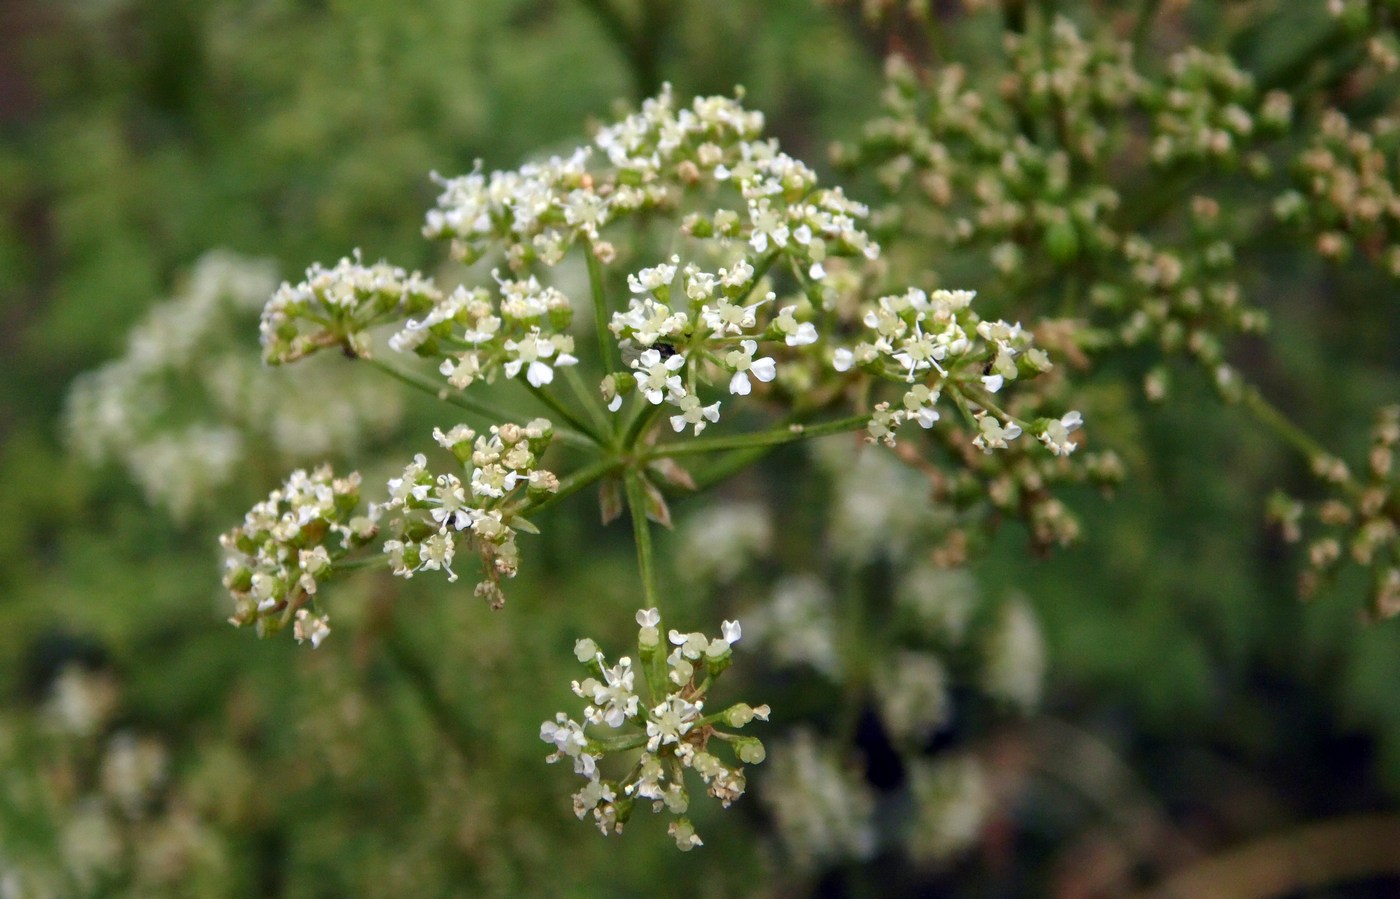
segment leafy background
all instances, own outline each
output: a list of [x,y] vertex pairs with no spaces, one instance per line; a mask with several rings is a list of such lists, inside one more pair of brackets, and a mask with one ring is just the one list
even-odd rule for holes
[[[1393,807],[1400,784],[1400,643],[1395,626],[1362,624],[1356,584],[1345,580],[1304,606],[1293,592],[1291,555],[1262,524],[1263,500],[1275,485],[1311,490],[1303,464],[1185,374],[1173,404],[1152,408],[1135,395],[1133,360],[1091,389],[1120,412],[1091,437],[1124,453],[1131,478],[1112,502],[1088,491],[1068,498],[1088,524],[1081,547],[1040,560],[1025,553],[1025,533],[1007,527],[974,572],[984,594],[1026,593],[1049,640],[1050,679],[1041,717],[993,729],[1013,791],[973,852],[952,867],[929,871],[888,856],[798,875],[785,865],[763,806],[750,797],[726,813],[699,813],[705,849],[685,856],[643,819],[620,839],[603,839],[567,812],[568,772],[543,767],[537,723],[567,705],[572,641],[583,633],[622,646],[636,601],[625,532],[596,528],[596,509],[581,499],[556,510],[505,610],[495,614],[442,585],[362,579],[338,589],[336,636],[318,653],[226,629],[214,537],[283,476],[258,467],[184,524],[151,509],[119,470],[87,468],[65,450],[59,416],[73,377],[122,352],[125,331],[212,246],[274,259],[284,278],[359,246],[367,258],[430,269],[441,257],[417,233],[434,191],[426,173],[513,166],[534,153],[571,146],[594,121],[670,79],[682,96],[744,87],[790,153],[822,163],[829,140],[851,137],[876,108],[882,55],[900,35],[864,25],[856,11],[797,0],[652,5],[666,13],[641,48],[615,42],[589,1],[254,2],[171,0],[15,1],[0,7],[0,696],[0,874],[38,859],[64,871],[58,835],[99,767],[101,737],[64,742],[44,726],[42,708],[64,666],[76,662],[117,684],[113,728],[160,740],[171,762],[162,820],[195,836],[177,844],[185,873],[60,874],[58,895],[652,895],[1090,895],[1097,866],[1147,818],[1170,843],[1127,856],[1160,869],[1300,822]],[[1236,348],[1244,369],[1344,458],[1358,459],[1371,409],[1397,395],[1393,286],[1361,266],[1322,270],[1282,239],[1261,249],[1272,275],[1249,287],[1276,319],[1272,341]],[[1283,3],[1256,3],[1273,29],[1250,29],[1238,12],[1174,11],[1169,25],[1215,47],[1236,36],[1244,63],[1261,67],[1323,25]],[[789,452],[722,489],[792,511],[822,492],[822,473]],[[678,587],[672,613],[707,628],[745,603]],[[774,557],[810,566],[821,532],[800,510]],[[1107,754],[1068,779],[1046,762],[1054,738]],[[1394,895],[1400,884],[1378,880],[1339,886],[1330,896]],[[403,435],[440,423],[427,405],[412,405]],[[743,687],[755,700],[793,685],[754,678]],[[947,739],[987,728],[960,717]],[[821,708],[822,694],[791,698],[797,709]],[[337,463],[372,465],[368,452]]]

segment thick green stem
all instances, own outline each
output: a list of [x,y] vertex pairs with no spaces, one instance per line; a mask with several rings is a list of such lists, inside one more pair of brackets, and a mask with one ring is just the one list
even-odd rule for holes
[[627,471],[624,476],[625,490],[633,525],[634,535],[643,590],[643,599],[642,606],[646,608],[655,608],[659,607],[656,597],[657,591],[655,569],[654,550],[649,523],[646,512],[647,506],[645,489],[641,480],[641,475],[634,471]]

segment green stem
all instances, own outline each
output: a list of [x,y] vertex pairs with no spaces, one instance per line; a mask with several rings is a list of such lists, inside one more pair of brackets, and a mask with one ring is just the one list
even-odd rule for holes
[[1140,59],[1145,49],[1152,32],[1152,24],[1161,5],[1161,0],[1143,0],[1140,7],[1133,31],[1132,42],[1134,60]]
[[523,508],[522,513],[534,514],[549,508],[622,466],[620,462],[613,458],[606,458],[597,461],[577,471],[561,480],[558,489],[550,495]]
[[659,444],[645,450],[642,454],[643,459],[691,455],[724,450],[734,450],[770,447],[797,441],[857,430],[869,424],[869,416],[858,415],[813,425],[793,424],[786,429],[758,433],[715,438],[697,438],[692,440]]
[[768,445],[737,451],[698,473],[693,473],[692,478],[698,490],[703,490],[726,479],[760,460],[774,449],[776,445]]
[[611,737],[600,737],[589,734],[588,739],[592,742],[596,743],[608,754],[639,748],[647,742],[648,736],[644,733]]
[[604,365],[605,372],[616,372],[622,369],[616,343],[609,329],[610,318],[606,296],[602,266],[595,254],[591,242],[585,242],[583,246],[586,260],[594,311],[595,328],[599,345],[600,357]]
[[566,366],[564,370],[564,378],[580,403],[588,413],[600,435],[612,435],[614,430],[614,421],[605,410],[601,403],[597,394],[590,391],[576,370],[577,366]]
[[498,423],[515,422],[517,417],[479,401],[469,398],[449,385],[424,378],[417,375],[399,370],[375,358],[361,356],[359,360],[365,362],[398,381],[443,401]]
[[965,394],[967,399],[975,403],[1004,421],[1012,422],[1020,426],[1025,430],[1029,430],[1030,423],[1007,412],[991,399],[992,393],[985,391],[973,389],[963,386],[957,393]]
[[535,387],[527,384],[529,391],[542,403],[552,411],[571,425],[576,431],[581,432],[590,443],[599,446],[607,446],[607,440],[601,435],[595,433],[592,427],[578,418],[573,412],[542,388]]
[[633,29],[619,11],[607,0],[580,0],[583,6],[594,14],[605,32],[614,43],[628,63],[638,101],[656,93],[660,85],[659,47],[665,32],[669,29],[670,5],[662,0],[645,0],[642,12],[643,19],[638,28]]
[[661,413],[662,409],[661,404],[651,405],[638,390],[637,395],[641,397],[642,403],[641,407],[631,420],[622,440],[622,447],[627,448],[635,447],[643,433],[653,424]]
[[654,552],[649,523],[646,513],[646,497],[640,474],[635,471],[627,471],[624,476],[625,489],[630,515],[632,519],[643,591],[642,608],[659,608],[657,598]]
[[[1306,457],[1311,466],[1321,459],[1333,458],[1331,454],[1319,443],[1289,419],[1276,407],[1263,397],[1259,390],[1251,386],[1245,389],[1241,398],[1242,405],[1250,411],[1258,421],[1270,429],[1277,436]],[[1350,495],[1359,495],[1361,488],[1349,477],[1340,487]]]

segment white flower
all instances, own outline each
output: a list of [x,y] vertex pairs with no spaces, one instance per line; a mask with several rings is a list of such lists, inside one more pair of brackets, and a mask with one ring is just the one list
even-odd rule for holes
[[693,826],[688,819],[680,819],[671,823],[668,828],[668,834],[675,839],[678,848],[682,851],[689,851],[697,846],[702,845],[702,841],[695,831]]
[[423,540],[420,551],[421,561],[420,568],[427,570],[442,570],[447,572],[449,582],[456,582],[457,576],[450,566],[455,552],[455,542],[445,530],[428,536]]
[[1079,411],[1071,411],[1059,419],[1048,422],[1039,439],[1057,456],[1069,455],[1078,445],[1069,441],[1069,433],[1082,426],[1082,417]]
[[656,752],[663,744],[678,744],[680,740],[693,726],[700,717],[703,707],[701,703],[692,703],[677,695],[671,695],[662,703],[651,709],[646,728],[648,738],[646,746],[649,751]]
[[931,388],[924,384],[915,384],[906,393],[903,400],[903,404],[908,417],[914,419],[925,429],[931,428],[934,423],[939,420],[940,415],[934,406],[940,395],[940,391]]
[[682,410],[680,414],[671,416],[669,420],[674,431],[679,432],[685,429],[687,424],[693,425],[693,433],[697,435],[703,431],[706,426],[706,420],[713,423],[719,421],[719,400],[708,406],[702,406],[698,397],[692,394],[688,394],[676,400],[676,405]]
[[798,346],[809,345],[819,340],[815,325],[810,322],[798,322],[794,314],[798,306],[792,305],[782,308],[774,321],[774,325],[784,336],[787,346]]
[[771,357],[753,358],[757,350],[757,342],[752,340],[743,340],[738,350],[732,351],[725,356],[725,363],[736,370],[728,385],[732,395],[748,395],[752,389],[749,373],[762,382],[771,382],[776,376],[775,362]]
[[629,658],[623,657],[615,667],[603,669],[604,681],[600,682],[593,678],[574,684],[575,693],[590,700],[595,705],[585,713],[593,724],[606,724],[611,727],[620,727],[626,719],[636,715],[640,700],[633,690],[635,677]]
[[983,412],[977,414],[978,424],[980,433],[973,441],[974,445],[982,449],[986,453],[990,454],[994,448],[1006,448],[1008,440],[1014,439],[1022,434],[1021,426],[1011,422],[1004,425],[996,418]]
[[330,633],[327,616],[313,617],[307,609],[303,608],[297,611],[294,623],[294,636],[297,642],[301,643],[309,640],[314,648],[318,648],[321,643]]
[[630,292],[639,294],[653,291],[663,287],[669,287],[675,276],[677,258],[673,257],[672,264],[663,264],[650,268],[643,269],[635,274],[628,274],[628,281]]
[[683,353],[675,353],[663,360],[660,351],[652,348],[642,352],[632,366],[635,370],[634,377],[647,400],[654,405],[658,405],[665,399],[675,402],[687,394],[679,375],[673,374],[685,365],[686,360]]

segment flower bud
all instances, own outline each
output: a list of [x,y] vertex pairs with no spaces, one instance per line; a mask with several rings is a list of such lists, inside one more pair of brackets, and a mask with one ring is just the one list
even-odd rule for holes
[[735,754],[739,760],[747,764],[761,764],[766,757],[766,750],[763,744],[759,739],[751,737],[744,737],[737,740],[734,745]]

